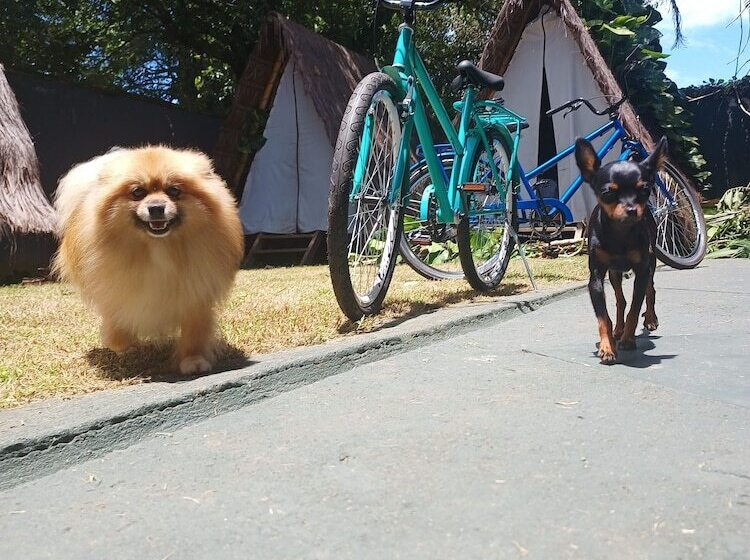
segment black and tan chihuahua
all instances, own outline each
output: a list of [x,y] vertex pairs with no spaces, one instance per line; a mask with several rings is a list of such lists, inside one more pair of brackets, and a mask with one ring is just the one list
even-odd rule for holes
[[[617,354],[615,341],[619,339],[619,348],[625,350],[635,349],[635,332],[644,298],[646,299],[646,309],[643,315],[645,330],[652,331],[659,327],[655,309],[655,292],[653,280],[656,264],[654,248],[657,225],[646,203],[655,185],[655,178],[667,155],[667,140],[662,138],[651,155],[640,163],[620,161],[601,166],[601,161],[593,147],[587,140],[579,138],[576,142],[576,160],[583,179],[594,189],[598,202],[591,215],[588,226],[588,243],[590,278],[588,287],[597,320],[600,339],[598,353],[602,364],[614,364]],[[605,304],[604,279],[607,271],[616,296],[617,316],[614,330]],[[631,270],[635,273],[634,290],[630,309],[625,319],[626,303],[622,288],[623,273]]]

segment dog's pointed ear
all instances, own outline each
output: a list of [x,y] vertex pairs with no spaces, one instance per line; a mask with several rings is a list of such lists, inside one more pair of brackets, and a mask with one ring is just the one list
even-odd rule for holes
[[601,166],[601,161],[590,142],[582,138],[577,138],[575,145],[575,153],[576,161],[584,181],[590,184],[595,173]]
[[668,151],[668,143],[666,137],[663,136],[657,144],[654,150],[644,161],[639,164],[643,178],[647,180],[653,180],[658,170],[661,169],[666,159]]

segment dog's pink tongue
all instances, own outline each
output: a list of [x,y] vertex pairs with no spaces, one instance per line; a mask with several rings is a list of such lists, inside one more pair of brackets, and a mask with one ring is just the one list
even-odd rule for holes
[[162,220],[156,221],[158,220],[153,220],[149,222],[151,228],[155,230],[162,230],[166,228],[167,222]]

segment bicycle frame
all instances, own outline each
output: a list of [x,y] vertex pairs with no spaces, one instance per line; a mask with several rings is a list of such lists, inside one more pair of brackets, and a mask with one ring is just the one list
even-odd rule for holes
[[[400,103],[404,122],[401,142],[391,184],[403,185],[408,173],[411,134],[415,128],[432,181],[431,192],[438,201],[436,218],[441,223],[454,223],[465,207],[460,191],[461,179],[467,172],[466,153],[473,153],[474,143],[480,142],[489,150],[489,141],[483,127],[498,123],[517,122],[519,129],[522,118],[506,109],[500,103],[489,101],[476,101],[476,89],[467,86],[462,101],[455,105],[460,112],[459,128],[456,130],[431,80],[423,61],[413,42],[413,28],[403,23],[399,28],[399,36],[392,65],[380,69],[395,81],[399,89]],[[453,166],[449,177],[443,167],[437,154],[427,116],[423,96],[433,111],[454,152]],[[369,154],[372,130],[372,117],[365,121],[350,199],[354,200],[359,192]],[[495,113],[479,117],[474,110],[483,107]],[[393,189],[391,203],[397,202],[396,198],[403,195],[400,189]],[[497,176],[495,162],[490,160],[491,172]],[[491,212],[496,214],[505,211],[501,209]]]
[[[420,142],[424,147],[424,156],[433,184],[434,193],[438,202],[438,220],[445,223],[454,221],[453,211],[458,183],[458,172],[463,162],[465,137],[469,111],[462,111],[459,130],[457,133],[446,110],[442,104],[421,58],[413,43],[413,29],[404,23],[401,27],[392,66],[382,69],[399,83],[406,97],[411,94],[412,106],[405,108],[408,114],[402,139],[401,153],[405,155],[407,160],[410,146],[410,123],[414,125]],[[454,151],[455,156],[450,177],[447,177],[436,151],[422,98],[422,93],[434,111],[439,123]],[[394,184],[402,184],[405,168],[397,166],[393,177]],[[467,89],[466,96],[471,97],[473,93]]]

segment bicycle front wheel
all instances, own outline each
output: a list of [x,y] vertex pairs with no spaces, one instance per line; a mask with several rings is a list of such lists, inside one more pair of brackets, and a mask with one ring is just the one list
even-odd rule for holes
[[[340,307],[347,317],[354,321],[378,311],[387,292],[393,273],[402,223],[400,196],[393,196],[393,190],[401,187],[393,183],[393,174],[401,144],[402,128],[396,104],[396,84],[385,73],[372,73],[363,79],[352,94],[344,114],[334,152],[329,200],[328,233],[328,262],[334,292]],[[358,192],[353,192],[357,168],[362,173],[357,178],[359,185]]]
[[[467,213],[459,222],[457,235],[460,259],[466,279],[475,290],[483,292],[493,289],[500,283],[507,269],[514,244],[511,228],[517,228],[515,195],[512,183],[510,165],[510,151],[502,136],[496,131],[488,130],[489,150],[480,144],[473,157],[472,172],[469,181],[474,184],[483,184],[485,188],[484,192],[465,192]],[[498,177],[492,171],[492,161],[494,162]],[[506,212],[492,213],[492,211],[503,208]]]
[[682,174],[669,162],[665,162],[663,169],[658,172],[659,178],[674,201],[672,205],[657,184],[649,202],[657,227],[655,249],[658,259],[676,269],[688,269],[696,267],[705,257],[707,240],[705,220],[697,195]]

